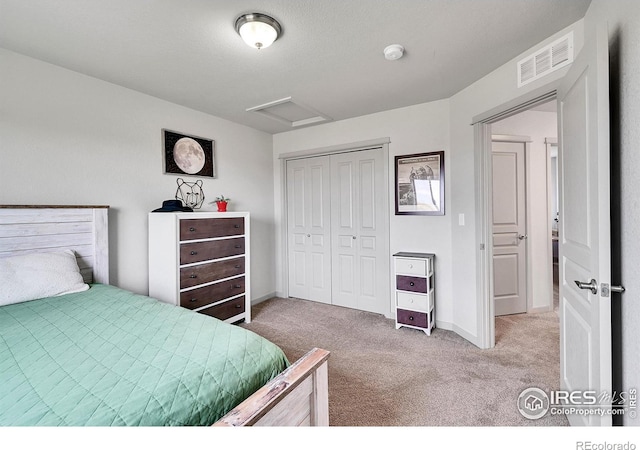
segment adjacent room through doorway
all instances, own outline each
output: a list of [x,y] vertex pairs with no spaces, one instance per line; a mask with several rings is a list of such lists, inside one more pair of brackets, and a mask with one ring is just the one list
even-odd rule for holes
[[[556,103],[555,99],[491,124],[492,140],[492,169],[493,215],[491,224],[493,236],[493,271],[496,338],[497,346],[507,329],[514,326],[526,327],[542,318],[539,314],[550,315],[544,319],[554,321],[553,334],[558,335],[558,258],[557,245],[559,208],[557,174],[557,120]],[[550,350],[557,354],[557,342]]]

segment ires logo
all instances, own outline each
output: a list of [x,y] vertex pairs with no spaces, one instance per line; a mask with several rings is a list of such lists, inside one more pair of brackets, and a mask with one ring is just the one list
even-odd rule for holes
[[608,415],[621,415],[627,413],[631,419],[636,418],[637,398],[637,391],[634,387],[628,391],[618,392],[599,392],[591,390],[576,391],[553,390],[548,393],[538,388],[532,387],[522,391],[518,398],[517,404],[519,412],[523,417],[533,420],[538,419],[549,413],[553,415],[559,414],[574,415],[597,415],[601,416]]

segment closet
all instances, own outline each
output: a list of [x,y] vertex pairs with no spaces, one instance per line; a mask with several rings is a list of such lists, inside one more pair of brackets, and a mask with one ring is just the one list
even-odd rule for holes
[[286,160],[288,275],[289,296],[389,315],[390,311],[389,275],[388,174],[386,152],[381,148]]

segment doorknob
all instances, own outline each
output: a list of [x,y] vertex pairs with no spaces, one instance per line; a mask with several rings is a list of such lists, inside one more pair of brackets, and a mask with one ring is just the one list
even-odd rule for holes
[[624,293],[626,289],[622,286],[611,286],[610,284],[606,283],[601,283],[601,293],[603,297],[609,297],[611,292],[616,293]]
[[581,282],[577,280],[574,280],[579,289],[586,289],[590,290],[593,294],[597,294],[598,290],[598,286],[596,281],[595,279],[591,279],[589,283],[585,282]]
[[528,237],[528,235],[526,234],[522,235],[520,235],[519,234],[518,239],[522,241],[523,240],[527,239]]

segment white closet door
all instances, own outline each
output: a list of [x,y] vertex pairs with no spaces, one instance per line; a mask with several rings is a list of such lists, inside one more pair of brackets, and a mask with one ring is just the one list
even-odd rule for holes
[[389,315],[390,302],[389,293],[389,268],[387,202],[388,195],[386,174],[384,168],[384,153],[378,150],[369,150],[331,155],[332,249],[332,304]]
[[328,156],[287,161],[287,186],[289,277],[289,296],[326,303],[331,303],[331,232],[330,223],[331,219],[330,186],[330,164]]

